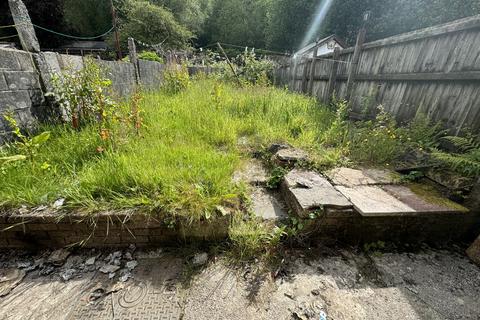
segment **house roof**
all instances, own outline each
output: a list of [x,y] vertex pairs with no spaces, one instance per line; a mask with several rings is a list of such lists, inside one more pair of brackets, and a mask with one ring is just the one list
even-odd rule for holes
[[294,53],[297,55],[301,55],[313,49],[315,46],[320,45],[332,39],[336,41],[340,47],[344,48],[346,47],[343,41],[340,39],[335,35],[331,35],[327,37],[311,43],[302,48],[296,52]]

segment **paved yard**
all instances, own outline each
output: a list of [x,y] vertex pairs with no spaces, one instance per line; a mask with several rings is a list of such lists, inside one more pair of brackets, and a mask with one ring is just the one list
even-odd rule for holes
[[280,268],[266,272],[256,264],[241,268],[228,265],[226,257],[210,255],[207,263],[203,264],[201,255],[180,256],[172,249],[141,251],[132,248],[119,252],[92,251],[74,252],[65,257],[64,251],[53,255],[49,252],[42,252],[32,255],[19,252],[7,252],[1,255],[0,296],[0,319],[300,319],[318,319],[322,310],[331,319],[480,319],[480,268],[472,264],[458,250],[450,251],[426,249],[416,253],[379,253],[367,255],[349,250],[321,248],[305,251],[287,252],[285,261]]

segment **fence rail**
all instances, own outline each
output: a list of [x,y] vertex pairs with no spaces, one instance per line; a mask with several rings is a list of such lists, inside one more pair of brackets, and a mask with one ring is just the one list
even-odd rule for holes
[[[442,121],[457,134],[461,128],[468,128],[480,132],[480,14],[441,25],[415,31],[360,45],[355,48],[349,48],[315,58],[293,60],[275,70],[275,83],[282,86],[286,85],[292,90],[313,95],[327,103],[333,95],[342,98],[350,98],[353,110],[357,114],[381,104],[388,111],[395,115],[399,122],[405,122],[412,119],[420,111],[436,121]],[[353,59],[357,49],[358,63]]]

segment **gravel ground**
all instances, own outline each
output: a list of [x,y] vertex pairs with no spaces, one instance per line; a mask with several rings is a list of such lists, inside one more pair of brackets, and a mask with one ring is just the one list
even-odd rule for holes
[[34,254],[16,251],[3,252],[0,256],[0,319],[241,319],[319,319],[323,316],[331,319],[480,319],[480,268],[469,261],[459,249],[444,250],[425,248],[414,253],[396,252],[367,254],[353,250],[320,248],[309,250],[286,252],[282,264],[271,270],[266,270],[257,263],[242,267],[234,266],[224,256],[207,255],[199,251],[181,255],[174,249],[159,249],[142,251],[131,248],[117,251],[42,251]]

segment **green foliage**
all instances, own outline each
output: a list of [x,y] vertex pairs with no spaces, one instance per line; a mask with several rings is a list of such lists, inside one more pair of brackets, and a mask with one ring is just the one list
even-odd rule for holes
[[[58,198],[65,198],[68,206],[81,208],[87,211],[134,208],[163,213],[170,217],[181,216],[199,220],[213,215],[219,206],[241,197],[242,191],[233,182],[231,177],[240,164],[244,147],[237,144],[240,138],[245,138],[249,145],[256,148],[280,141],[309,150],[316,145],[320,133],[324,131],[333,117],[330,111],[318,107],[314,99],[270,87],[256,87],[240,88],[227,83],[207,79],[195,81],[180,94],[173,95],[164,91],[146,93],[139,103],[142,124],[145,128],[140,135],[118,132],[125,129],[124,122],[130,126],[135,120],[134,104],[117,107],[131,109],[131,120],[123,115],[118,124],[111,127],[116,132],[115,148],[106,148],[101,154],[97,150],[99,144],[107,143],[100,138],[98,121],[88,122],[73,131],[70,126],[51,126],[40,130],[52,132],[50,140],[37,150],[36,163],[49,162],[50,170],[43,170],[38,166],[8,165],[0,181],[0,203],[9,206],[50,204]],[[298,123],[305,123],[302,133],[294,137],[290,133]],[[18,154],[16,148],[3,150],[2,156],[12,156]],[[219,99],[211,94],[218,85]],[[323,151],[318,149],[318,156],[322,157]]]
[[380,105],[378,109],[379,112],[374,120],[359,123],[354,131],[351,138],[350,151],[350,155],[352,159],[361,163],[366,163],[374,165],[388,165],[399,156],[403,154],[405,146],[402,142],[402,138],[397,130],[395,121],[391,115],[383,109]]
[[[165,47],[180,48],[185,48],[193,35],[187,28],[179,24],[171,12],[163,7],[155,5],[145,0],[127,0],[124,7],[125,13],[125,17],[120,22],[121,29],[120,38],[123,47],[127,47],[127,38],[132,37],[138,40],[146,43],[155,44],[163,42]],[[109,41],[113,44],[113,36]]]
[[232,249],[239,259],[243,261],[247,261],[265,254],[271,254],[279,244],[282,237],[286,235],[284,227],[272,227],[265,224],[258,220],[251,218],[245,218],[240,214],[234,215],[233,220],[229,228],[229,239],[232,245]]
[[111,80],[104,77],[102,71],[93,59],[85,59],[84,68],[77,70],[68,70],[60,75],[53,75],[53,84],[54,88],[53,92],[48,93],[49,96],[53,96],[61,109],[65,111],[67,117],[71,119],[73,128],[77,129],[81,126],[100,120],[104,122],[113,117],[117,107],[113,100],[108,97],[106,92],[111,85]]
[[138,54],[138,58],[144,60],[158,62],[163,64],[164,62],[164,60],[160,57],[158,56],[156,52],[152,51],[143,51]]
[[163,81],[162,88],[166,93],[171,94],[176,94],[187,89],[190,85],[190,79],[187,67],[183,65],[182,66],[178,66],[169,66],[165,72]]
[[[23,134],[20,129],[16,120],[12,116],[8,115],[4,115],[5,120],[7,121],[12,130],[12,132],[17,139],[14,143],[12,150],[13,149],[20,154],[9,155],[0,157],[1,172],[4,173],[5,171],[5,166],[10,164],[19,162],[29,160],[32,165],[35,165],[36,156],[39,150],[50,138],[50,132],[48,131],[41,132],[41,133],[32,137]],[[48,163],[44,162],[45,163],[41,166],[45,169],[49,167]]]
[[476,177],[480,176],[480,143],[475,139],[471,137],[447,136],[442,138],[452,143],[457,148],[458,152],[456,153],[449,153],[436,149],[433,150],[432,155],[433,159],[441,166],[467,177]]
[[63,11],[65,21],[75,32],[77,34],[84,36],[95,36],[105,32],[112,27],[112,19],[110,1],[108,0],[84,0],[80,1],[74,0],[64,0]]
[[236,77],[233,73],[230,66],[224,61],[213,63],[213,67],[218,70],[219,70],[220,78],[227,81],[236,82],[246,86],[251,85],[258,85],[265,86],[270,84],[273,71],[275,65],[273,61],[265,58],[258,58],[254,52],[246,50],[243,54],[238,55],[235,59],[232,60],[232,64],[236,72]]
[[288,173],[288,170],[282,167],[275,167],[271,172],[270,176],[267,182],[267,187],[271,189],[277,189],[280,185],[283,180],[284,176]]

